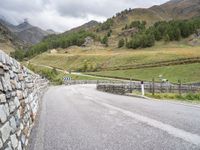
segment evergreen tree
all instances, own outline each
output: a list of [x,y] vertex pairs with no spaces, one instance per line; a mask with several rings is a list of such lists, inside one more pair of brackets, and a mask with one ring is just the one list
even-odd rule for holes
[[118,43],[118,48],[120,48],[124,46],[125,44],[125,43],[124,39],[120,39]]

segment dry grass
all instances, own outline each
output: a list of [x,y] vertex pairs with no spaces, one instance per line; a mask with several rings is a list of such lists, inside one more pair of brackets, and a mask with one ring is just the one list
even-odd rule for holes
[[120,49],[116,48],[107,48],[99,46],[95,46],[87,48],[72,47],[68,49],[60,49],[58,53],[56,54],[45,53],[40,55],[36,57],[31,60],[34,64],[39,64],[48,65],[64,69],[69,69],[76,70],[82,67],[84,62],[87,61],[88,63],[103,67],[112,67],[141,64],[170,60],[174,60],[182,58],[195,57],[200,57],[200,47],[193,47],[185,45],[181,43],[178,44],[175,42],[166,45],[162,43],[157,43],[155,47],[144,49],[130,50],[124,48]]

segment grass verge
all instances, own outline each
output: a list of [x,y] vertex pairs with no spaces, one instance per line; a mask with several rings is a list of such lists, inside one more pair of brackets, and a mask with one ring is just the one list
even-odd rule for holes
[[[52,82],[50,83],[57,85],[61,85],[63,82],[63,78],[66,77],[71,77],[72,80],[99,80],[99,78],[97,77],[83,76],[81,75],[67,74],[61,71],[55,70],[57,69],[52,69],[45,67],[35,65],[31,64],[30,63],[27,67],[34,72],[46,78]],[[107,79],[102,79],[105,80]]]
[[154,95],[153,95],[149,93],[145,94],[145,96],[152,98],[164,100],[164,99],[184,101],[196,103],[200,103],[200,93],[195,93],[197,94],[191,93],[183,94],[181,95],[173,93],[158,93]]

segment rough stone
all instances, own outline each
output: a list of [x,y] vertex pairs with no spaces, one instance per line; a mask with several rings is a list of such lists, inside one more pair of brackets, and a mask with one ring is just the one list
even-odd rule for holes
[[4,148],[3,147],[3,143],[1,139],[0,140],[0,149]]
[[22,145],[20,140],[18,143],[18,145],[17,150],[22,150]]
[[0,94],[0,102],[2,103],[6,102],[6,98],[5,94]]
[[5,56],[6,55],[2,52],[4,51],[0,51],[0,62],[4,64],[6,63]]
[[15,134],[13,134],[12,136],[11,134],[11,139],[12,147],[15,149],[18,145],[18,140]]
[[1,77],[0,79],[0,90],[3,91],[4,90],[3,87]]
[[15,111],[16,107],[15,103],[12,101],[10,101],[9,104],[9,109],[11,113]]
[[5,111],[8,117],[10,115],[9,108],[8,104],[5,104]]
[[4,75],[4,71],[5,72],[3,68],[0,68],[0,75]]
[[23,95],[22,91],[18,90],[17,91],[17,96],[19,100],[23,99]]
[[10,140],[7,144],[7,148],[6,146],[5,150],[13,150],[11,144]]
[[18,97],[16,97],[14,98],[14,102],[17,108],[18,106],[19,108],[20,104]]
[[7,120],[6,109],[4,105],[0,105],[0,122],[3,123]]
[[11,117],[10,122],[9,120],[10,124],[10,126],[13,134],[16,130],[17,128],[16,120],[15,122],[15,117]]
[[10,135],[11,129],[8,122],[6,122],[2,127],[1,129],[0,127],[0,134],[1,132],[3,142],[6,142],[8,139]]

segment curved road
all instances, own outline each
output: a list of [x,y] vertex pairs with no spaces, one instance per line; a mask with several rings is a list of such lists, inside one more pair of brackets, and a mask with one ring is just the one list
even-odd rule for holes
[[134,150],[178,150],[200,150],[200,107],[191,105],[178,104],[178,102],[158,101],[154,101],[137,98],[115,95],[96,91],[95,85],[75,85],[71,86],[50,87],[43,98],[41,111],[35,126],[32,132],[30,142],[29,150]]

